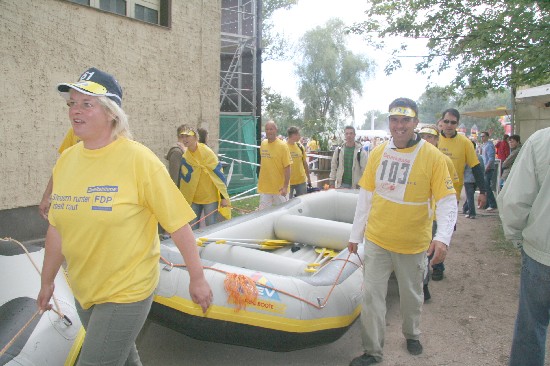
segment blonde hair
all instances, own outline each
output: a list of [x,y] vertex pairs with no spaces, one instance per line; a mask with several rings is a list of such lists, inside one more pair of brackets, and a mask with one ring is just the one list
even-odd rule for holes
[[120,106],[115,102],[109,98],[105,96],[98,96],[98,100],[103,107],[111,114],[113,118],[112,123],[112,129],[111,136],[114,138],[123,137],[132,140],[133,138],[129,125],[128,116]]

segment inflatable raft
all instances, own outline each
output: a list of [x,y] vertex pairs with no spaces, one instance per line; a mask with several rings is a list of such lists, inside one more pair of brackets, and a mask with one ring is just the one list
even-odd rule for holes
[[[160,280],[150,315],[151,319],[177,331],[198,339],[277,351],[291,351],[333,342],[344,334],[360,314],[362,294],[362,272],[361,261],[363,250],[361,245],[358,255],[349,253],[347,247],[358,194],[351,190],[332,190],[300,196],[280,206],[246,215],[195,231],[206,276],[214,294],[213,304],[205,315],[191,300],[188,291],[189,278],[185,266],[176,266],[184,261],[170,238],[161,242]],[[282,244],[277,240],[287,240],[292,244]]]
[[63,318],[53,311],[47,311],[41,315],[37,313],[36,298],[40,289],[40,277],[29,256],[40,269],[43,264],[44,250],[42,246],[30,244],[25,246],[28,252],[28,257],[23,248],[15,242],[2,240],[0,244],[0,349],[0,365],[37,366],[47,366],[74,365],[84,338],[84,331],[79,320],[74,303],[74,298],[62,270],[57,274],[55,281],[55,294]]

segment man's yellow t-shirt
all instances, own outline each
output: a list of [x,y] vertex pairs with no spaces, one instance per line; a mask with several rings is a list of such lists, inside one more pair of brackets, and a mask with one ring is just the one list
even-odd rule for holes
[[261,157],[260,172],[258,180],[258,192],[265,194],[279,194],[279,190],[284,186],[284,169],[289,166],[292,162],[288,146],[288,144],[278,139],[270,143],[267,139],[262,141],[260,149]]
[[426,250],[431,240],[432,218],[433,214],[431,201],[433,196],[436,201],[450,194],[455,193],[445,160],[436,147],[422,140],[414,146],[403,149],[389,149],[389,141],[374,149],[370,154],[367,166],[359,183],[362,188],[373,193],[372,203],[365,235],[367,239],[387,250],[398,253],[407,254],[415,254]]
[[455,190],[457,195],[457,200],[459,200],[463,185],[464,179],[464,169],[466,164],[471,167],[473,167],[479,164],[478,158],[472,143],[467,137],[458,133],[452,137],[446,137],[441,133],[438,144],[438,149],[450,158],[458,175],[458,182],[454,183]]
[[301,149],[297,142],[293,144],[288,143],[290,153],[292,160],[290,183],[291,185],[295,185],[305,183],[307,179],[306,173],[304,167],[304,162],[307,162],[307,156],[304,148]]
[[79,144],[60,156],[53,170],[53,188],[49,218],[50,224],[58,230],[62,239],[62,252],[66,260],[69,279],[75,297],[85,309],[95,304],[110,302],[125,303],[141,301],[153,293],[159,278],[158,265],[160,250],[157,228],[159,223],[169,232],[174,232],[196,217],[171,179],[163,163],[146,147],[134,141],[120,138],[105,147],[91,151]]

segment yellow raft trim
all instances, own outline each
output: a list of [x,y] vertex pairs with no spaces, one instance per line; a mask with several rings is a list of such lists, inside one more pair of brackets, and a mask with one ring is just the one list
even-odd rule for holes
[[76,363],[79,354],[83,343],[85,338],[85,333],[86,333],[83,327],[81,326],[78,333],[65,361],[64,366],[74,366]]
[[304,320],[287,318],[254,312],[250,312],[246,310],[235,311],[235,309],[217,305],[211,305],[206,314],[203,314],[201,308],[190,300],[176,296],[168,298],[156,295],[154,299],[155,302],[184,313],[200,317],[206,317],[210,319],[220,320],[260,327],[289,332],[304,333],[346,327],[352,324],[355,319],[360,315],[362,305],[358,305],[352,313],[347,315],[334,317],[319,318]]

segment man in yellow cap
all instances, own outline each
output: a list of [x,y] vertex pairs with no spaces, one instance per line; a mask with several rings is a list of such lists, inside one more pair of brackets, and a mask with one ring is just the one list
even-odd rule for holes
[[[357,253],[358,243],[364,243],[364,273],[363,302],[361,318],[361,330],[364,354],[352,360],[350,366],[366,366],[382,361],[385,332],[386,297],[389,277],[395,271],[399,288],[402,319],[402,332],[406,339],[407,350],[414,355],[422,354],[423,348],[419,340],[420,334],[419,324],[423,300],[423,281],[427,264],[427,255],[433,255],[433,263],[439,263],[445,258],[456,220],[457,206],[454,187],[443,156],[437,148],[423,140],[415,132],[418,122],[418,109],[415,102],[406,98],[398,98],[389,105],[389,128],[392,136],[390,140],[376,147],[371,153],[365,170],[359,184],[360,190],[348,248],[352,252]],[[432,240],[433,199],[436,203],[438,225],[436,233]]]

